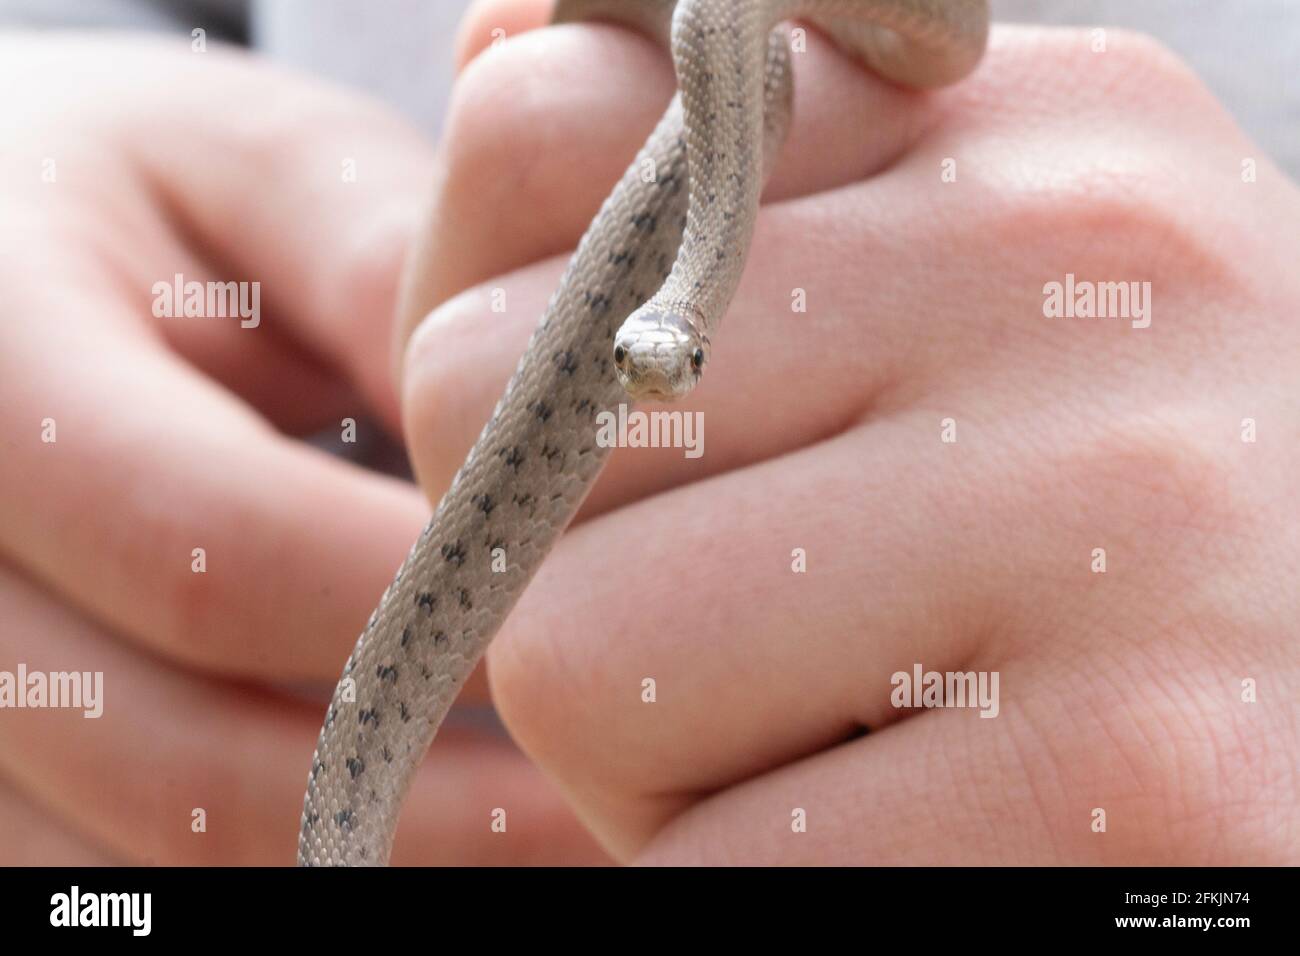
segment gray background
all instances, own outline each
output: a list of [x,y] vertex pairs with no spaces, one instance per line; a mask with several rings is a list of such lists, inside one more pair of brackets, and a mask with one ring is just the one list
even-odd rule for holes
[[[468,0],[0,0],[0,24],[51,28],[74,26],[187,31],[201,25],[212,35],[250,44],[276,59],[368,91],[398,106],[432,135],[440,125],[451,80],[450,58],[456,23]],[[1300,174],[1300,0],[992,0],[996,19],[1022,22],[1129,27],[1152,34],[1186,58],[1255,139],[1297,179]]]

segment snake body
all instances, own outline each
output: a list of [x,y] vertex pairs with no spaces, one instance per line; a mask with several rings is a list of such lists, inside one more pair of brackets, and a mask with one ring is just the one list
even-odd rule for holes
[[983,53],[988,24],[986,0],[557,0],[556,22],[598,19],[623,23],[671,47],[680,91],[586,232],[489,422],[367,624],[345,666],[327,713],[311,765],[301,822],[298,861],[301,865],[386,865],[403,799],[413,774],[464,682],[594,483],[609,451],[597,443],[597,416],[635,398],[675,398],[689,392],[707,364],[712,338],[740,280],[764,180],[789,127],[791,107],[790,42],[775,25],[793,16],[810,21],[888,80],[926,88],[953,82],[972,70]]

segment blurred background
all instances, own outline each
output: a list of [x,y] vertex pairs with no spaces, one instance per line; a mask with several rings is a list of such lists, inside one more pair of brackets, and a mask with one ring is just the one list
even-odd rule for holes
[[[187,34],[197,26],[206,29],[210,37],[250,46],[274,59],[364,90],[397,106],[432,136],[438,132],[452,80],[451,58],[457,23],[470,0],[0,0],[0,25],[40,28],[84,27],[163,31]],[[1122,27],[1151,33],[1185,58],[1235,115],[1239,123],[1294,177],[1300,177],[1300,16],[1300,0],[991,0],[996,20],[1052,24]]]

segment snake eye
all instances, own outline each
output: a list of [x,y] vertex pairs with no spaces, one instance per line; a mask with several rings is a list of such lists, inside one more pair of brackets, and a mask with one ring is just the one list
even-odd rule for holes
[[705,358],[702,348],[697,348],[692,355],[692,365],[695,370],[700,370],[703,366]]
[[620,366],[622,365],[626,356],[626,349],[620,344],[615,347],[613,354],[614,362]]

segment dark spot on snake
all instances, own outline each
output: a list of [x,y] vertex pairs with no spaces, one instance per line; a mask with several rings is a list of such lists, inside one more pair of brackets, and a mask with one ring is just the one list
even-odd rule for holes
[[514,468],[517,473],[520,468],[526,459],[518,445],[508,450],[503,449],[499,454],[505,454],[505,464]]
[[472,497],[471,502],[477,505],[479,509],[483,512],[485,516],[489,516],[496,505],[490,495],[484,493]]
[[398,677],[398,672],[396,666],[392,665],[378,665],[376,672],[376,676],[382,681],[390,682],[396,684]]
[[350,809],[340,810],[333,819],[338,826],[346,831],[351,831],[354,819],[354,812]]
[[461,542],[457,540],[454,545],[443,545],[440,552],[446,561],[455,563],[458,568],[463,564],[466,558],[466,553]]
[[350,774],[351,779],[355,780],[365,769],[365,763],[360,757],[351,757],[346,760],[346,766]]
[[436,604],[436,597],[430,592],[418,592],[415,598],[415,605],[432,613]]
[[381,753],[382,757],[386,763],[391,763],[393,756],[390,749],[386,746],[384,746]]
[[360,725],[364,725],[371,723],[377,728],[380,723],[380,719],[378,713],[373,709],[365,709],[358,712],[358,721]]
[[570,376],[574,374],[579,366],[577,360],[572,351],[566,350],[562,352],[557,352],[554,356],[560,371]]
[[470,593],[467,589],[462,588],[459,592],[459,602],[461,607],[466,610],[470,610],[473,606]]
[[410,721],[410,714],[406,704],[403,702],[399,702],[399,714],[401,719],[404,723]]
[[[445,632],[439,630],[433,637],[435,648],[440,649],[445,648],[449,642],[449,639]],[[426,679],[430,675],[425,675]]]
[[540,421],[546,422],[550,417],[552,413],[552,408],[539,399],[532,402],[527,406],[528,410],[533,411]]
[[404,648],[407,647],[411,640],[413,635],[412,630],[410,626],[404,626],[400,641],[400,645]]

